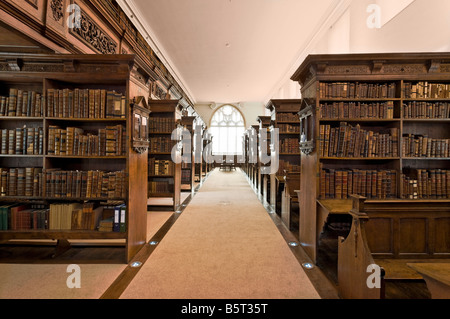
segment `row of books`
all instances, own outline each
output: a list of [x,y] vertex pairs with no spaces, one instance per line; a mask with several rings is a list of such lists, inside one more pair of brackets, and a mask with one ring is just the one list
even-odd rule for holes
[[167,181],[150,181],[148,184],[148,192],[149,194],[168,193],[172,193],[173,191],[173,184],[169,184],[171,183]]
[[181,183],[184,184],[190,184],[191,182],[191,169],[183,169],[181,172]]
[[151,117],[149,121],[149,132],[152,133],[172,133],[172,132],[175,128],[175,123],[173,118],[155,117]]
[[28,168],[0,168],[0,186],[1,196],[15,196],[38,197],[43,196],[42,188],[43,176],[42,172],[42,168],[26,167]]
[[384,83],[380,84],[376,83],[343,82],[337,82],[329,83],[321,82],[319,85],[319,95],[320,99],[343,98],[350,98],[354,99],[363,98],[396,98],[396,83]]
[[411,99],[420,98],[450,98],[450,84],[438,83],[432,83],[425,81],[414,83],[408,82],[404,83],[403,96],[406,98],[413,98]]
[[279,151],[280,153],[291,154],[295,154],[299,153],[299,139],[297,138],[288,138],[280,140],[279,147]]
[[44,133],[42,127],[27,127],[25,126],[21,128],[9,129],[0,129],[1,153],[3,155],[43,155],[43,145]]
[[429,170],[425,169],[418,169],[408,174],[401,174],[401,193],[403,199],[450,199],[450,170],[433,169]]
[[363,196],[369,199],[386,199],[397,198],[397,171],[393,170],[389,170],[337,169],[325,169],[321,166],[320,173],[320,197],[323,199],[348,199],[352,195],[358,195]]
[[171,152],[174,145],[175,145],[175,141],[172,141],[170,137],[164,137],[154,137],[150,138],[149,149],[149,153],[161,153],[161,152],[165,153],[169,153]]
[[45,100],[44,95],[40,93],[35,91],[30,91],[14,88],[9,89],[9,96],[4,96],[0,97],[0,116],[7,116],[12,117],[16,116],[21,117],[42,117],[45,104]]
[[73,230],[96,230],[106,232],[126,232],[126,207],[124,204],[114,203],[99,206],[91,201],[84,203],[56,203],[46,207],[46,205],[33,205],[11,204],[0,206],[0,230],[4,231],[9,230],[19,231],[32,230]]
[[174,175],[174,173],[175,167],[173,162],[168,160],[157,160],[154,158],[149,158],[149,166],[148,171],[149,169],[149,175],[164,176],[170,175]]
[[434,103],[414,101],[403,105],[403,118],[408,119],[450,119],[450,104],[445,102],[440,102]]
[[284,174],[285,170],[286,171],[290,173],[299,173],[301,172],[301,168],[300,165],[293,164],[288,161],[282,160],[280,158],[279,162],[279,166],[278,170],[279,174]]
[[48,89],[46,97],[47,104],[46,113],[46,117],[71,118],[89,118],[93,119],[106,118],[126,118],[126,99],[124,95],[113,90],[97,89],[81,89],[77,88],[73,89],[66,88],[64,89]]
[[48,229],[49,209],[44,206],[46,205],[32,205],[10,204],[0,206],[0,231],[15,230],[44,230]]
[[321,104],[320,106],[319,115],[321,119],[392,119],[394,118],[394,101],[387,101],[389,102],[377,103],[369,103],[353,102],[349,103],[345,102],[337,102],[330,104]]
[[111,199],[126,198],[126,193],[127,189],[126,185],[127,177],[125,171],[108,172],[95,170],[83,171],[47,170],[43,172],[43,179],[45,182],[45,196],[51,198],[107,198]]
[[298,125],[283,124],[279,124],[277,127],[279,130],[280,134],[283,133],[300,133],[300,126]]
[[402,136],[402,153],[404,157],[417,157],[440,158],[450,158],[450,139],[434,139],[430,138],[426,135],[419,135],[410,134]]
[[345,122],[341,122],[339,127],[332,127],[329,125],[320,125],[320,131],[319,156],[324,157],[338,157],[361,158],[394,157],[399,157],[399,130],[396,128],[391,128],[387,133],[364,130],[358,123],[356,126],[349,125]]
[[90,133],[85,133],[83,129],[74,127],[68,127],[64,129],[57,126],[49,126],[48,133],[48,155],[75,156],[122,156],[126,154],[126,129],[121,125],[117,125],[113,126],[107,126],[106,128],[98,129],[97,135]]
[[299,117],[296,113],[279,113],[275,116],[278,117],[275,119],[279,122],[300,122]]

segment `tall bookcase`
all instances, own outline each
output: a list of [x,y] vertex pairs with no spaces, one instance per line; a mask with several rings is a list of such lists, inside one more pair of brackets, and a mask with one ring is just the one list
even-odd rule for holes
[[[179,100],[149,100],[149,106],[151,111],[150,118],[150,127],[149,132],[150,146],[148,154],[149,158],[148,193],[148,206],[172,206],[175,212],[179,207],[181,199],[181,161],[178,160],[174,162],[172,156],[181,157],[181,151],[174,146],[181,140],[180,129],[181,116],[177,110],[179,104]],[[153,199],[171,199],[171,204],[152,200]],[[163,170],[158,168],[164,167]]]
[[[259,162],[258,169],[258,178],[259,184],[258,188],[261,196],[262,196],[266,202],[270,202],[269,201],[268,195],[270,187],[270,175],[266,174],[261,174],[261,168],[269,166],[269,168],[271,163],[263,164],[261,160],[264,154],[267,158],[271,156],[270,145],[270,134],[271,116],[260,116],[256,119],[259,124],[259,136],[258,153],[259,157],[258,164]],[[263,142],[266,146],[266,152],[267,153],[263,154],[263,146],[262,148]],[[265,129],[266,135],[266,139],[263,139],[262,133]]]
[[124,260],[130,261],[146,241],[146,206],[141,204],[146,198],[146,182],[142,177],[142,172],[147,173],[147,154],[136,153],[130,140],[132,123],[130,103],[136,88],[131,80],[131,73],[134,63],[134,55],[0,55],[0,89],[2,112],[0,119],[2,134],[2,152],[0,156],[0,165],[2,172],[2,227],[0,231],[0,240],[22,239],[26,240],[49,239],[59,240],[57,248],[70,245],[69,240],[111,240],[115,246],[118,240],[125,240]]
[[270,198],[270,203],[280,215],[281,211],[281,194],[280,190],[284,181],[284,176],[289,175],[293,178],[297,177],[300,178],[300,166],[299,135],[300,123],[298,115],[303,100],[295,99],[283,99],[281,100],[275,99],[268,102],[266,108],[271,112],[272,122],[271,130],[278,129],[279,135],[279,141],[278,145],[273,145],[274,141],[272,139],[272,161],[275,161],[274,157],[278,156],[279,169],[277,173],[270,176],[271,193]]
[[350,194],[357,194],[376,201],[424,200],[428,201],[439,200],[450,201],[450,160],[447,144],[450,138],[449,90],[450,78],[450,54],[436,53],[402,54],[313,55],[308,57],[293,76],[291,80],[300,82],[303,99],[311,106],[299,113],[302,124],[301,185],[300,241],[314,259],[317,254],[318,235],[329,213],[347,213],[351,208]]
[[188,191],[192,192],[194,189],[195,173],[195,169],[194,154],[193,149],[195,140],[194,131],[194,125],[196,117],[194,116],[184,116],[181,120],[181,124],[183,128],[187,130],[191,136],[191,150],[187,150],[186,149],[187,153],[181,155],[190,159],[190,163],[185,162],[183,161],[181,169],[182,173],[181,180],[181,191]]
[[199,117],[197,117],[195,123],[194,121],[194,125],[199,126],[199,129],[197,130],[196,131],[194,127],[193,142],[193,155],[195,166],[195,172],[194,170],[195,177],[195,181],[199,183],[203,182],[202,181],[203,175],[203,144],[202,140],[203,138],[204,130],[203,126]]

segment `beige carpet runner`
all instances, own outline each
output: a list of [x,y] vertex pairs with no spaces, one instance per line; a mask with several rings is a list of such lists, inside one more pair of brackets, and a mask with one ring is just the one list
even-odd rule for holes
[[319,296],[300,265],[247,181],[242,172],[222,172],[215,170],[196,195],[121,296],[125,299],[317,299]]

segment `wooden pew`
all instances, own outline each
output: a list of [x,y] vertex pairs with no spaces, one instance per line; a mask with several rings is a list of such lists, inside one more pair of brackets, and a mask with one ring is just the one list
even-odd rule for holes
[[[340,237],[338,243],[338,284],[340,297],[347,299],[379,299],[384,297],[384,283],[388,280],[411,280],[424,279],[421,274],[407,265],[413,263],[448,263],[450,259],[450,206],[448,200],[395,200],[371,201],[359,196],[353,196],[352,208],[350,214],[353,220],[351,230],[346,239]],[[371,274],[368,270],[369,265],[376,265],[380,267],[381,284],[380,288],[368,288],[367,280]]]

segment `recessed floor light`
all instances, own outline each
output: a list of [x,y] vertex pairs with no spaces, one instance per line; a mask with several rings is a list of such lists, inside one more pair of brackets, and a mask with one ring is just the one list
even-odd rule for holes
[[131,265],[132,268],[138,268],[142,266],[142,263],[140,262],[133,262]]
[[314,268],[315,266],[311,263],[305,263],[301,265],[303,266],[303,267],[309,270]]
[[157,245],[159,243],[156,241],[150,241],[149,244],[153,246]]
[[290,241],[289,246],[294,247],[298,247],[299,245],[299,243],[295,242],[291,242]]

